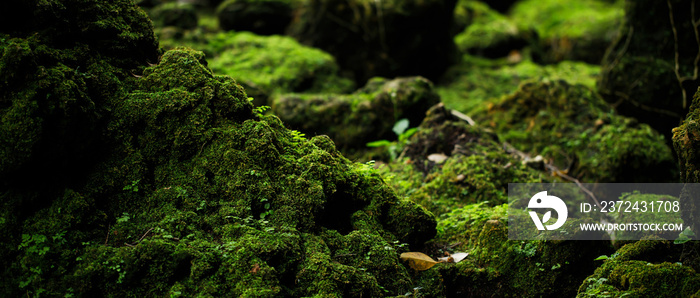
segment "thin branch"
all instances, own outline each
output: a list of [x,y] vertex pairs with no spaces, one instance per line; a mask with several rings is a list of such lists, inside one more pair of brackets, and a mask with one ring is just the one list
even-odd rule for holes
[[[603,209],[596,197],[591,191],[584,187],[582,183],[578,179],[568,175],[558,168],[552,164],[546,163],[545,164],[546,169],[550,171],[553,175],[558,176],[568,181],[575,183],[585,194],[589,196],[596,205],[597,207]],[[529,158],[529,155],[517,149],[508,143],[504,141],[503,145],[506,152],[516,155],[522,159]]]

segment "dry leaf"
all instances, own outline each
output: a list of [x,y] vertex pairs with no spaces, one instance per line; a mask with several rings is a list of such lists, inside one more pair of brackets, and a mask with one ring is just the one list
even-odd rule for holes
[[438,262],[434,260],[430,257],[422,253],[418,252],[408,252],[406,253],[402,253],[400,257],[403,260],[407,260],[411,268],[418,271],[422,271],[427,270],[433,267]]

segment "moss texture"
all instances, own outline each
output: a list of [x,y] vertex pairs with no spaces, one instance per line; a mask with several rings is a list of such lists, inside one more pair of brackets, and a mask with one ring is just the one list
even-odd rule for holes
[[303,46],[289,37],[279,36],[264,37],[249,33],[221,33],[209,41],[211,51],[216,54],[211,60],[211,68],[217,73],[229,75],[241,83],[264,90],[269,94],[276,92],[332,92],[341,93],[351,91],[354,85],[351,80],[343,78],[339,75],[339,69],[333,57],[323,51]]
[[[431,108],[423,122],[402,150],[403,158],[380,167],[380,171],[387,177],[387,181],[401,194],[424,206],[438,217],[467,205],[480,202],[487,202],[488,207],[507,203],[508,183],[543,182],[549,181],[542,173],[528,167],[503,150],[495,135],[479,127],[471,126],[453,115],[441,104]],[[447,159],[439,162],[429,159],[430,155],[442,155]]]
[[300,8],[288,31],[288,34],[305,44],[324,50],[336,57],[341,68],[352,71],[357,84],[361,85],[371,78],[377,76],[390,77],[414,75],[422,75],[434,81],[454,59],[455,47],[450,33],[456,0],[398,0],[384,1],[362,0],[305,0],[300,2]]
[[[455,210],[440,220],[436,240],[445,251],[449,246],[456,251],[470,252],[468,258],[456,264],[439,265],[430,271],[416,273],[416,283],[427,291],[434,291],[436,296],[488,296],[511,297],[560,296],[573,296],[584,279],[595,270],[596,264],[594,260],[598,255],[612,252],[608,241],[516,241],[508,240],[507,223],[507,205],[488,207],[481,203],[466,206]],[[578,225],[575,220],[568,224]]]
[[596,77],[600,71],[600,66],[590,65],[582,62],[564,61],[560,63],[544,66],[533,63],[531,59],[526,58],[522,61],[514,65],[502,59],[498,60],[491,60],[469,55],[464,55],[461,62],[451,67],[437,85],[436,90],[445,104],[449,107],[474,116],[479,113],[485,113],[485,103],[495,101],[501,97],[515,92],[521,83],[530,80],[564,80],[572,84],[581,84],[591,87],[595,87]]
[[[650,125],[669,138],[673,129],[688,111],[692,97],[698,86],[698,80],[692,78],[695,69],[700,67],[696,58],[700,45],[695,37],[697,32],[691,22],[691,13],[698,4],[696,0],[690,1],[675,0],[671,1],[625,1],[625,17],[618,36],[610,46],[603,61],[603,69],[598,88],[606,101],[616,104],[618,110],[621,114],[634,117]],[[689,77],[681,83],[678,78]],[[670,20],[673,15],[673,26]]]
[[[65,36],[60,45],[71,45],[57,50],[51,36],[2,31],[0,75],[4,80],[3,141],[3,186],[0,226],[4,240],[2,246],[2,296],[196,296],[371,296],[406,293],[412,286],[412,280],[397,256],[409,246],[419,245],[435,236],[435,217],[417,204],[399,198],[371,167],[344,159],[327,136],[305,139],[297,132],[286,129],[276,116],[265,116],[250,103],[243,88],[229,77],[214,75],[206,65],[203,52],[177,48],[160,56],[145,14],[130,2],[75,1],[50,4],[74,27],[120,33],[94,45],[82,40],[83,35]],[[52,142],[51,128],[60,133],[82,133],[83,143]],[[77,164],[67,167],[41,164],[52,171],[37,177],[37,165],[52,158]],[[147,26],[141,31],[128,31],[128,19]],[[50,8],[38,4],[27,8],[39,15]],[[20,136],[13,136],[18,125],[29,129]],[[15,144],[27,135],[32,142]],[[93,121],[62,125],[85,118]],[[16,71],[22,65],[28,72]]]
[[551,158],[560,169],[568,169],[570,175],[587,182],[613,182],[676,181],[673,158],[670,148],[666,145],[663,137],[645,124],[641,124],[633,119],[615,115],[612,109],[600,97],[587,87],[576,85],[570,85],[564,81],[543,81],[523,83],[516,92],[501,99],[490,107],[489,114],[489,125],[495,128],[504,140],[525,151]]
[[511,52],[519,50],[527,44],[529,38],[533,38],[526,28],[519,25],[507,17],[493,10],[486,4],[479,1],[467,0],[459,0],[455,9],[455,23],[464,23],[465,28],[460,27],[460,32],[454,38],[456,45],[461,52],[466,53],[493,58],[508,56]]
[[700,295],[700,275],[691,268],[680,263],[673,263],[678,257],[680,253],[680,246],[668,241],[661,241],[657,239],[644,240],[623,246],[597,269],[594,274],[588,277],[579,289],[577,297],[598,297],[602,296],[619,297],[623,296],[638,297],[688,297]]
[[439,97],[433,90],[433,84],[425,78],[419,77],[409,77],[390,80],[382,78],[375,78],[371,80],[362,88],[349,95],[333,94],[284,94],[272,99],[272,111],[282,119],[284,123],[309,135],[324,134],[329,135],[337,144],[342,151],[351,153],[359,149],[366,149],[366,143],[383,139],[396,139],[392,128],[397,121],[404,118],[408,119],[411,127],[417,125],[430,107],[439,102]]
[[573,2],[558,0],[527,0],[519,2],[512,7],[510,14],[513,22],[525,28],[534,28],[538,35],[540,40],[533,43],[536,60],[548,63],[566,60],[578,60],[593,64],[599,64],[603,57],[608,46],[616,36],[618,26],[623,21],[622,1],[586,0]]

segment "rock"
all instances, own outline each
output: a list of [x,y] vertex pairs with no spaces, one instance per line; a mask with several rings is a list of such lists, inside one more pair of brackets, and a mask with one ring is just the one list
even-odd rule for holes
[[568,169],[568,174],[586,182],[650,182],[675,181],[674,161],[670,148],[666,145],[663,137],[647,125],[628,118],[611,113],[611,108],[598,95],[588,88],[580,85],[570,85],[564,81],[524,82],[516,92],[500,99],[489,108],[488,118],[481,115],[475,120],[479,123],[489,123],[503,139],[519,149],[534,155],[538,154],[552,160],[559,169]]
[[[699,46],[695,38],[695,32],[691,23],[691,1],[673,0],[669,1],[625,1],[625,17],[618,36],[610,46],[604,59],[598,89],[605,100],[616,105],[616,109],[620,114],[636,118],[642,122],[647,123],[670,139],[672,128],[676,127],[688,110],[692,97],[698,86],[699,81],[695,79],[684,80],[681,85],[674,71],[678,66],[678,77],[692,77],[694,69],[700,67],[696,58]],[[675,26],[671,25],[668,3],[671,3],[673,17]],[[677,43],[673,35],[674,26],[677,33]]]
[[228,0],[223,2],[217,7],[216,12],[220,28],[224,30],[245,31],[249,31],[261,35],[283,34],[286,28],[292,19],[292,1],[288,0]]
[[410,127],[418,126],[428,108],[439,101],[439,97],[433,91],[433,86],[431,82],[421,77],[409,77],[390,80],[381,78],[375,78],[369,81],[364,87],[349,95],[333,94],[283,94],[273,99],[272,105],[272,111],[281,118],[284,123],[309,135],[316,135],[325,134],[331,137],[342,151],[364,149],[368,142],[384,139],[388,140],[397,138],[392,128],[399,119],[408,118]]
[[435,81],[455,58],[454,44],[451,33],[452,18],[456,0],[430,0],[426,1],[410,0],[406,1],[336,0],[304,0],[300,5],[287,33],[302,43],[328,52],[335,57],[342,69],[352,71],[356,82],[361,85],[374,76],[390,77],[419,75]]

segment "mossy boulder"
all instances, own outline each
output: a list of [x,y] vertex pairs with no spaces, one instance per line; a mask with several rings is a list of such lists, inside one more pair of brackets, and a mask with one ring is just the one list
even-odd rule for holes
[[[399,243],[418,245],[434,236],[436,222],[430,213],[413,203],[399,199],[371,168],[350,162],[341,156],[327,137],[321,136],[308,140],[286,129],[277,117],[257,115],[241,87],[228,77],[216,76],[204,65],[203,53],[185,49],[166,51],[158,65],[147,68],[114,110],[106,133],[113,147],[104,162],[99,163],[80,190],[69,193],[73,204],[86,205],[72,212],[92,225],[66,225],[46,224],[60,219],[67,220],[58,201],[25,220],[22,230],[23,237],[16,262],[10,268],[15,289],[62,294],[69,288],[77,294],[110,293],[115,295],[208,294],[218,296],[243,296],[261,293],[273,295],[306,295],[316,292],[339,296],[377,294],[381,289],[400,294],[411,288],[411,280],[398,259]],[[58,260],[63,271],[49,271],[49,260]],[[83,212],[96,212],[103,215],[94,219]],[[49,246],[48,252],[37,254],[35,247],[42,249]]]
[[534,38],[528,32],[505,16],[493,10],[486,4],[478,1],[468,0],[459,0],[455,11],[465,15],[469,21],[465,28],[455,36],[454,40],[459,50],[465,53],[492,58],[504,57],[526,46],[529,38]]
[[161,4],[153,8],[148,12],[155,26],[160,27],[165,27],[172,26],[181,29],[194,29],[198,23],[198,17],[194,6],[190,4],[177,2],[170,2]]
[[430,0],[426,1],[408,0],[375,1],[371,0],[306,0],[301,2],[287,33],[304,44],[319,48],[332,54],[337,60],[342,69],[352,71],[359,86],[374,76],[390,77],[419,75],[434,80],[441,74],[454,59],[455,49],[451,34],[452,19],[456,0]]
[[531,59],[525,58],[517,64],[513,64],[503,59],[496,60],[464,54],[461,62],[450,67],[441,79],[437,82],[436,91],[441,97],[442,102],[448,107],[478,118],[478,114],[486,113],[485,108],[489,102],[497,101],[500,97],[516,92],[521,83],[531,80],[564,80],[571,84],[582,84],[592,88],[596,86],[596,76],[600,73],[600,67],[576,61],[564,61],[556,64],[542,65],[534,63]]
[[366,143],[377,140],[397,138],[392,130],[397,121],[404,118],[408,119],[411,127],[418,125],[429,108],[439,102],[439,96],[433,92],[433,84],[425,78],[419,77],[408,77],[392,79],[376,78],[371,80],[363,87],[351,94],[346,95],[338,94],[282,94],[272,100],[272,111],[281,118],[286,125],[310,135],[323,134],[329,135],[338,145],[341,151],[348,152],[366,148]]
[[586,297],[606,295],[616,297],[620,296],[645,297],[687,297],[700,295],[700,274],[696,273],[693,269],[673,260],[678,260],[680,252],[680,246],[655,238],[656,239],[643,240],[630,244],[625,245],[609,258],[596,270],[594,274],[588,277],[579,288],[577,297]]
[[[441,247],[469,253],[466,259],[456,264],[441,264],[427,271],[416,273],[417,284],[427,291],[434,289],[442,289],[436,296],[490,296],[514,297],[553,296],[573,296],[584,279],[595,270],[597,263],[593,260],[600,255],[609,253],[613,250],[608,241],[544,241],[540,240],[522,241],[508,240],[508,204],[488,208],[483,202],[456,209],[441,218],[435,240]],[[578,226],[577,220],[570,223]]]
[[[396,188],[399,193],[422,205],[438,216],[470,204],[488,201],[489,206],[499,205],[507,202],[508,183],[535,183],[548,181],[539,172],[524,165],[518,160],[503,150],[502,145],[494,134],[479,127],[472,126],[455,116],[441,104],[431,108],[415,134],[411,137],[402,151],[405,157],[380,168],[384,175],[393,177],[387,181]],[[441,157],[442,161],[432,157]]]
[[[249,101],[243,88],[229,77],[215,75],[207,66],[202,52],[182,48],[160,54],[147,15],[131,2],[64,1],[26,4],[26,15],[61,17],[57,26],[33,27],[28,32],[2,27],[0,73],[3,96],[3,184],[0,219],[2,267],[1,296],[197,296],[305,296],[318,294],[339,297],[402,294],[410,290],[413,283],[405,267],[398,262],[398,254],[410,246],[417,246],[435,236],[435,219],[427,210],[398,196],[371,167],[346,160],[327,136],[307,139],[285,128],[277,116],[263,116]],[[40,18],[25,26],[45,23]],[[14,142],[31,136],[30,142]]]
[[283,34],[286,28],[292,20],[292,11],[293,5],[291,0],[228,0],[223,2],[217,7],[216,12],[220,28],[224,30],[247,31],[262,35]]
[[641,122],[647,123],[664,135],[670,137],[672,128],[676,127],[686,113],[699,83],[697,78],[693,79],[694,70],[700,67],[700,62],[696,58],[700,46],[697,41],[691,15],[695,1],[674,0],[670,1],[655,1],[625,1],[625,17],[618,36],[610,46],[602,64],[602,73],[597,87],[605,100],[616,105],[616,109],[620,114],[637,118]]
[[488,118],[480,118],[481,122],[493,127],[503,139],[521,150],[550,158],[559,169],[568,169],[569,175],[587,182],[651,182],[676,181],[675,163],[670,149],[664,141],[664,137],[645,124],[640,123],[635,120],[614,114],[613,109],[599,96],[587,87],[579,85],[570,85],[564,81],[524,82],[516,92],[501,99],[489,107]]
[[623,18],[623,10],[620,2],[614,3],[598,0],[588,0],[572,2],[559,0],[526,0],[515,3],[510,12],[510,16],[513,22],[524,28],[533,28],[537,33],[539,39],[532,39],[533,53],[536,61],[548,63],[559,62],[565,60],[576,60],[598,65],[606,52],[606,49],[616,36],[617,30]]
[[257,89],[268,96],[278,92],[325,92],[342,93],[351,91],[354,86],[352,80],[342,77],[334,58],[326,52],[301,45],[293,39],[289,37],[275,35],[271,36],[261,36],[246,32],[237,33],[230,32],[217,34],[209,40],[207,47],[212,56],[210,63],[211,69],[220,74],[229,75],[245,86]]

